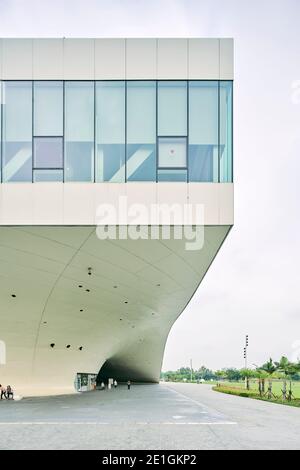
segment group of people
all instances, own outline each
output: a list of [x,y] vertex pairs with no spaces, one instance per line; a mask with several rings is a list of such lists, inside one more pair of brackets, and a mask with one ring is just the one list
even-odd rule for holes
[[[118,385],[117,380],[113,380],[113,387],[116,389]],[[131,386],[131,382],[132,381],[128,380],[127,385],[128,390],[130,390]],[[100,388],[102,390],[106,389],[105,388],[105,383],[102,381]]]
[[5,388],[4,386],[0,384],[1,398],[2,401],[3,397],[8,400],[9,400],[11,396],[12,401],[14,398],[14,394],[12,389],[10,385],[9,385]]

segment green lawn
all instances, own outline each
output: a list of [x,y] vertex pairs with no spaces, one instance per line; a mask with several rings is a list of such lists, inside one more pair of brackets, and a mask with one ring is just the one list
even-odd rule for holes
[[[213,390],[217,392],[260,400],[296,407],[300,407],[300,382],[292,382],[293,399],[291,401],[283,400],[282,395],[282,381],[272,381],[272,393],[275,395],[270,399],[264,394],[260,397],[258,390],[258,383],[252,380],[250,383],[250,390],[246,390],[244,382],[219,382],[217,385],[213,386]],[[265,392],[267,391],[268,387],[268,381],[266,381],[265,386]],[[289,390],[289,384],[288,382],[287,390]]]
[[[274,395],[279,397],[282,393],[281,391],[283,387],[283,382],[281,381],[273,380],[272,383],[272,390],[274,394]],[[244,380],[240,382],[220,382],[220,384],[230,388],[234,388],[243,389],[245,388],[244,384]],[[299,399],[300,399],[300,382],[292,382],[292,387],[294,398]],[[250,390],[257,391],[258,393],[258,382],[256,381],[251,380],[250,383]],[[265,380],[265,391],[267,391],[268,385],[268,380]],[[289,390],[289,380],[287,383],[287,390]]]

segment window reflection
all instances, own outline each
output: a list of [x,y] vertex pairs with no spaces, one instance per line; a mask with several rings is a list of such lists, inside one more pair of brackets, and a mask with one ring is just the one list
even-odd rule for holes
[[65,82],[65,181],[89,182],[94,180],[94,82],[74,82]]
[[3,95],[3,176],[3,182],[32,182],[32,82],[26,81],[17,81],[15,82],[4,82]]
[[96,181],[125,182],[125,83],[121,81],[113,82],[114,81],[104,82],[96,82]]
[[179,181],[202,182],[232,182],[233,147],[232,140],[232,81],[178,81],[161,81],[145,80],[133,81],[110,80],[102,81],[4,81],[0,89],[2,105],[0,134],[2,157],[1,182],[27,182],[36,181],[121,182],[129,181]]

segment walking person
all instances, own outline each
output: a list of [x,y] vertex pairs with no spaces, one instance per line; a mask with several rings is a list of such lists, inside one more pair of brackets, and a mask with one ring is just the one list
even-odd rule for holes
[[116,389],[118,385],[117,381],[115,378],[113,385],[114,383],[114,388]]
[[5,400],[6,398],[7,400],[6,390],[4,386],[0,384],[1,398],[2,401],[4,395]]
[[14,394],[12,389],[10,385],[8,385],[6,391],[8,401],[10,398],[9,399],[10,395],[13,401],[14,399]]
[[128,390],[130,390],[131,386],[131,382],[129,379],[127,383]]

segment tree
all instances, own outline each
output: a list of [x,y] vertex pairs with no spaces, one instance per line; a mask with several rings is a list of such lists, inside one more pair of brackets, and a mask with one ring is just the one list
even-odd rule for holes
[[228,381],[229,380],[231,382],[235,381],[239,381],[241,378],[241,374],[239,370],[233,368],[232,368],[225,369],[225,375]]
[[261,366],[260,369],[261,370],[267,373],[269,378],[268,395],[268,399],[271,399],[273,395],[272,390],[272,382],[271,378],[275,371],[276,371],[276,367],[274,363],[273,362],[272,358],[270,358],[269,361]]
[[255,371],[251,370],[253,369],[247,369],[245,368],[240,370],[240,374],[241,378],[245,380],[246,385],[246,389],[249,390],[250,388],[250,384],[249,379],[255,376]]
[[[283,356],[282,356],[279,362],[275,362],[276,367],[279,372],[283,373],[284,380],[283,381],[283,385],[282,396],[285,401],[287,398],[287,378],[290,377],[295,369],[295,365],[290,362],[287,357]],[[291,380],[290,382],[290,391],[291,389]]]

